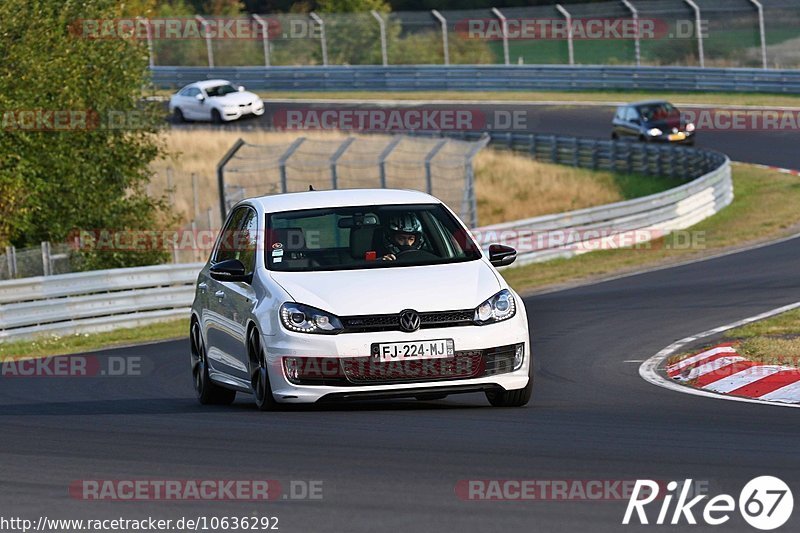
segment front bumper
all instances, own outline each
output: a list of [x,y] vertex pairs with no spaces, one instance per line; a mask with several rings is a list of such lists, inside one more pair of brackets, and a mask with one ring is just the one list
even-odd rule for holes
[[654,137],[650,137],[650,142],[661,142],[671,144],[694,144],[695,138],[695,132],[680,132],[676,133],[669,133]]
[[[319,401],[361,399],[384,397],[409,397],[431,393],[449,394],[501,389],[512,390],[524,388],[528,384],[531,356],[527,320],[524,309],[519,309],[515,317],[503,322],[482,326],[467,326],[418,330],[412,334],[396,331],[361,333],[349,333],[331,336],[300,334],[283,331],[273,336],[263,336],[273,395],[276,401],[288,403],[310,403]],[[453,374],[439,373],[430,378],[424,372],[405,377],[387,379],[385,374],[378,376],[369,372],[369,356],[372,344],[381,343],[440,339],[453,339],[456,357],[449,360],[425,360],[425,365],[445,365]],[[319,358],[340,363],[342,369],[355,362],[360,362],[320,384],[310,384],[306,381],[287,378],[284,361],[285,356],[305,361],[311,358]],[[522,366],[518,370],[491,362],[493,356],[504,356],[498,348],[522,345],[524,356]],[[488,358],[480,361],[480,367],[470,366],[478,363],[478,353]],[[459,366],[459,357],[472,360],[466,362]]]
[[259,101],[251,104],[241,105],[237,107],[223,108],[222,111],[222,116],[224,120],[229,121],[236,120],[244,116],[252,114],[258,116],[262,115],[264,112],[264,103]]

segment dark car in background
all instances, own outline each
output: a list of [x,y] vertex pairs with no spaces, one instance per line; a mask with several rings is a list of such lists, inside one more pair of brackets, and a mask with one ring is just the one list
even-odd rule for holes
[[677,143],[689,145],[694,145],[696,134],[694,124],[684,119],[680,111],[669,102],[656,100],[632,103],[618,107],[613,122],[612,139],[620,139],[637,140],[645,142],[654,142]]

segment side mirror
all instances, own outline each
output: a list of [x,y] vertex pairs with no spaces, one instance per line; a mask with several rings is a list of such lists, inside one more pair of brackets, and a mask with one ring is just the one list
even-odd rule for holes
[[489,248],[489,259],[491,264],[496,267],[506,266],[511,264],[516,260],[517,252],[514,248],[508,246],[496,244],[492,244]]
[[201,102],[203,102],[205,100],[205,96],[202,94],[197,94],[196,97],[197,100]]
[[212,279],[223,282],[250,282],[250,276],[245,275],[245,266],[239,259],[230,259],[214,264],[210,269],[209,274]]
[[238,86],[238,90],[239,92],[243,92],[245,91],[245,87],[243,86]]

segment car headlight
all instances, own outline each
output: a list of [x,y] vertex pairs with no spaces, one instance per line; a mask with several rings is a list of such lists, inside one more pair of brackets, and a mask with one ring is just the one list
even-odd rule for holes
[[695,130],[695,124],[690,122],[686,124],[685,129],[688,132],[694,132]]
[[343,327],[339,318],[334,315],[310,306],[291,302],[287,302],[282,305],[280,309],[280,319],[283,326],[287,329],[294,332],[320,334],[336,334],[342,331]]
[[653,128],[649,130],[648,129],[648,134],[653,137],[660,136],[663,134],[662,130],[661,130],[658,128]]
[[510,318],[514,316],[516,311],[515,299],[509,290],[504,289],[484,302],[475,309],[474,320],[476,324],[483,325],[502,321]]

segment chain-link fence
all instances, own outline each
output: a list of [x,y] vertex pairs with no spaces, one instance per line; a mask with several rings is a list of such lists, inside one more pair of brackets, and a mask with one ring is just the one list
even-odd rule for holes
[[474,142],[443,138],[427,138],[404,136],[383,136],[366,138],[347,137],[343,140],[324,140],[299,137],[292,142],[277,144],[259,145],[238,141],[220,165],[219,177],[225,211],[242,198],[279,193],[329,189],[378,188],[412,189],[425,191],[438,197],[473,226],[478,225],[474,190],[473,157],[490,141],[488,136]]
[[69,243],[56,243],[42,242],[40,246],[18,249],[13,246],[8,246],[0,250],[0,280],[4,280],[36,276],[63,274],[75,271],[80,260]]
[[[800,68],[800,0],[622,0],[593,3],[572,3],[496,9],[342,14],[327,13],[256,15],[236,19],[185,17],[148,21],[152,66],[220,66],[385,65],[424,64],[568,64]],[[170,25],[184,30],[169,33]]]

